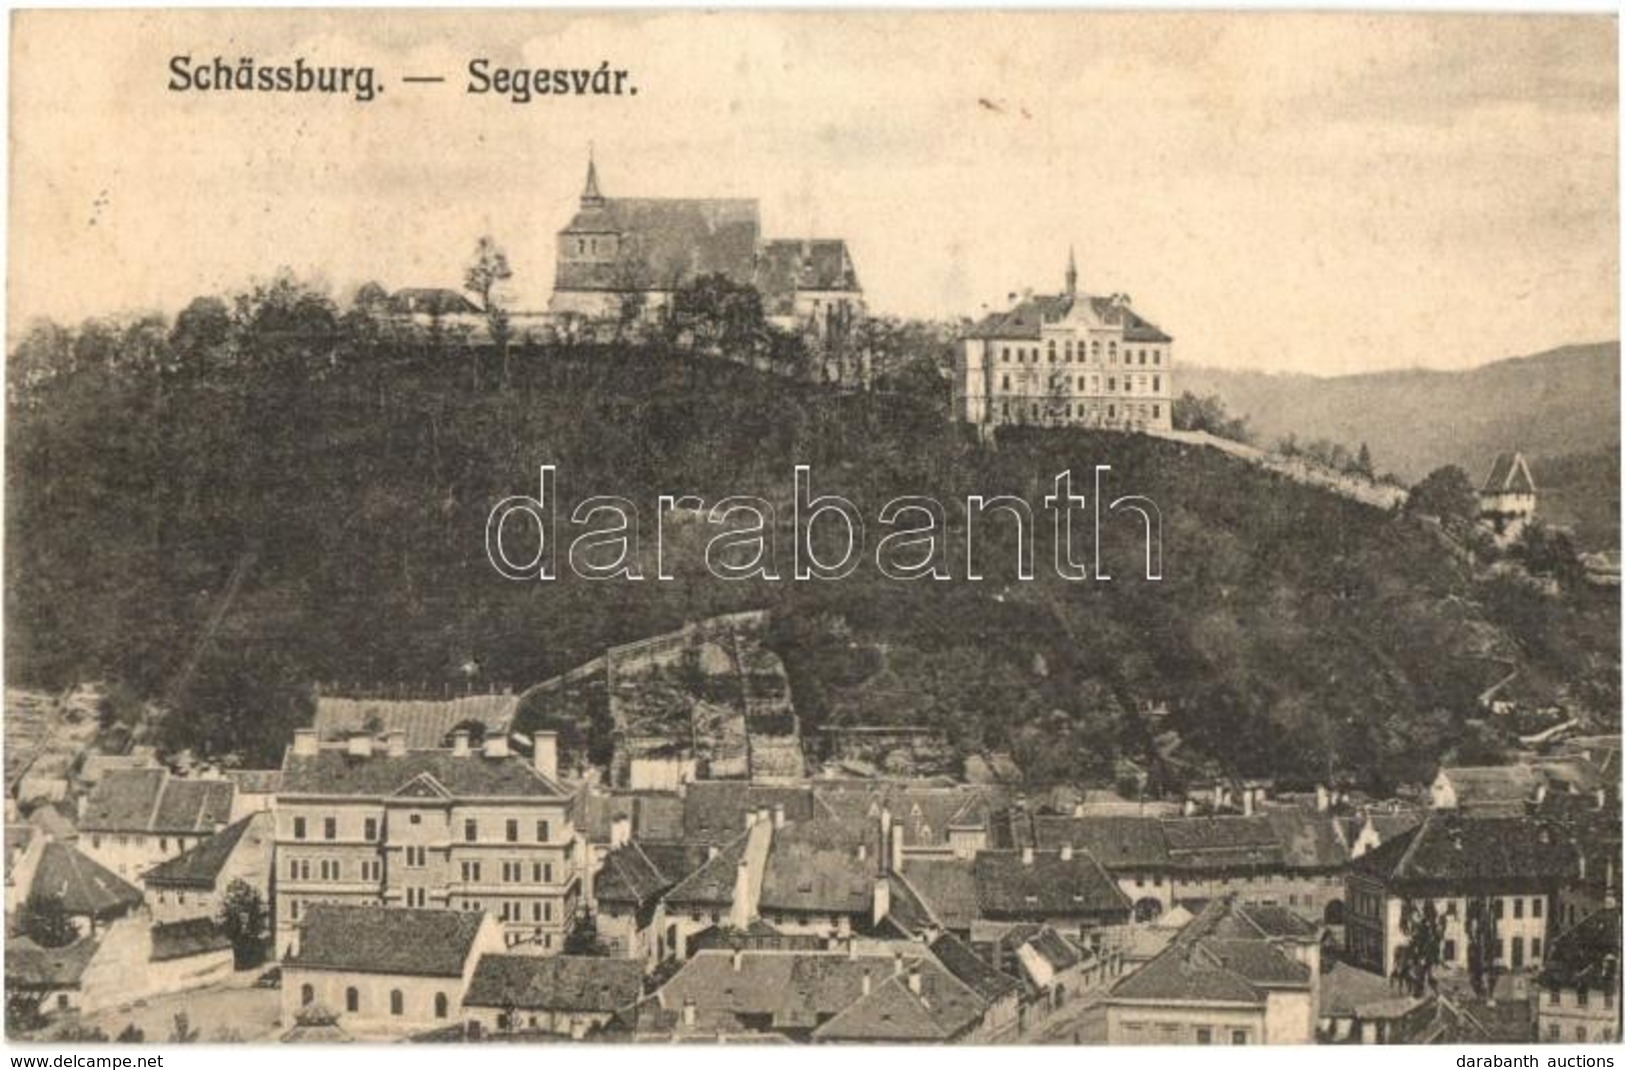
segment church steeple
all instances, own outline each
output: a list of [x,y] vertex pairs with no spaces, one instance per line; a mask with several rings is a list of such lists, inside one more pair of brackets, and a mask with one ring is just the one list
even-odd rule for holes
[[589,145],[589,162],[585,184],[580,203],[583,209],[602,207],[605,200],[600,191],[592,149]]
[[1075,249],[1069,246],[1068,264],[1066,271],[1066,295],[1076,298],[1077,292],[1077,270],[1075,258]]

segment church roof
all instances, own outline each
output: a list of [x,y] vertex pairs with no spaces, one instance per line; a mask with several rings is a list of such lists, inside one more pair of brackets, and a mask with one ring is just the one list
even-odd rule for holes
[[1520,452],[1503,452],[1498,454],[1482,487],[1482,493],[1532,495],[1537,492],[1528,464]]
[[[560,235],[560,251],[555,288],[562,290],[614,290],[634,284],[642,288],[667,289],[700,276],[719,272],[739,284],[752,281],[759,228],[758,201],[751,199],[603,198],[594,202],[584,198],[582,207]],[[586,235],[615,235],[621,240],[621,252],[615,259],[587,261],[564,258],[570,238]]]
[[845,242],[839,239],[799,240],[768,240],[762,247],[756,261],[754,283],[762,295],[768,314],[783,314],[792,310],[794,297],[798,291],[856,291],[860,289],[854,267]]

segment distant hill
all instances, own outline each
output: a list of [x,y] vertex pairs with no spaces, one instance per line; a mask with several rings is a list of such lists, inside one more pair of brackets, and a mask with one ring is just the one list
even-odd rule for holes
[[1332,377],[1241,372],[1199,367],[1180,368],[1178,389],[1221,395],[1232,413],[1247,415],[1264,445],[1291,433],[1303,440],[1323,438],[1353,446],[1368,442],[1378,469],[1411,482],[1444,463],[1461,465],[1478,481],[1497,451],[1516,448],[1535,459],[1619,448],[1619,342],[1570,346],[1454,372],[1412,370]]

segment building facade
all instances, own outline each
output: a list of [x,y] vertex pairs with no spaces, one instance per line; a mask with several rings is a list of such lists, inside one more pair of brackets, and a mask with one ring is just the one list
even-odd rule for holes
[[1172,338],[1133,310],[1128,295],[1094,296],[1078,291],[1075,263],[1069,263],[1064,293],[1013,297],[1010,309],[987,316],[962,338],[955,378],[953,411],[957,419],[977,425],[1015,424],[1076,426],[1131,430],[1164,430],[1172,428]]
[[572,823],[573,796],[556,780],[556,738],[537,732],[533,757],[510,753],[508,736],[493,736],[477,749],[458,731],[450,749],[408,751],[403,734],[393,732],[381,749],[366,735],[335,745],[319,743],[314,730],[301,729],[286,757],[276,808],[276,923],[279,954],[291,947],[304,911],[318,903],[445,909],[488,913],[497,920],[507,945],[542,953],[559,952],[578,910],[580,849]]

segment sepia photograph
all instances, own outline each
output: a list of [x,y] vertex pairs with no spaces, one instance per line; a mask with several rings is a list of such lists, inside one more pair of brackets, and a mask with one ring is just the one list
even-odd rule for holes
[[[3,574],[6,1047],[86,1056],[124,1046],[410,1044],[533,1044],[1017,1045],[1116,1046],[1617,1045],[1621,1035],[1620,152],[1616,15],[1289,11],[170,9],[20,9],[10,13]],[[1604,1057],[1494,1065],[1611,1067]]]

